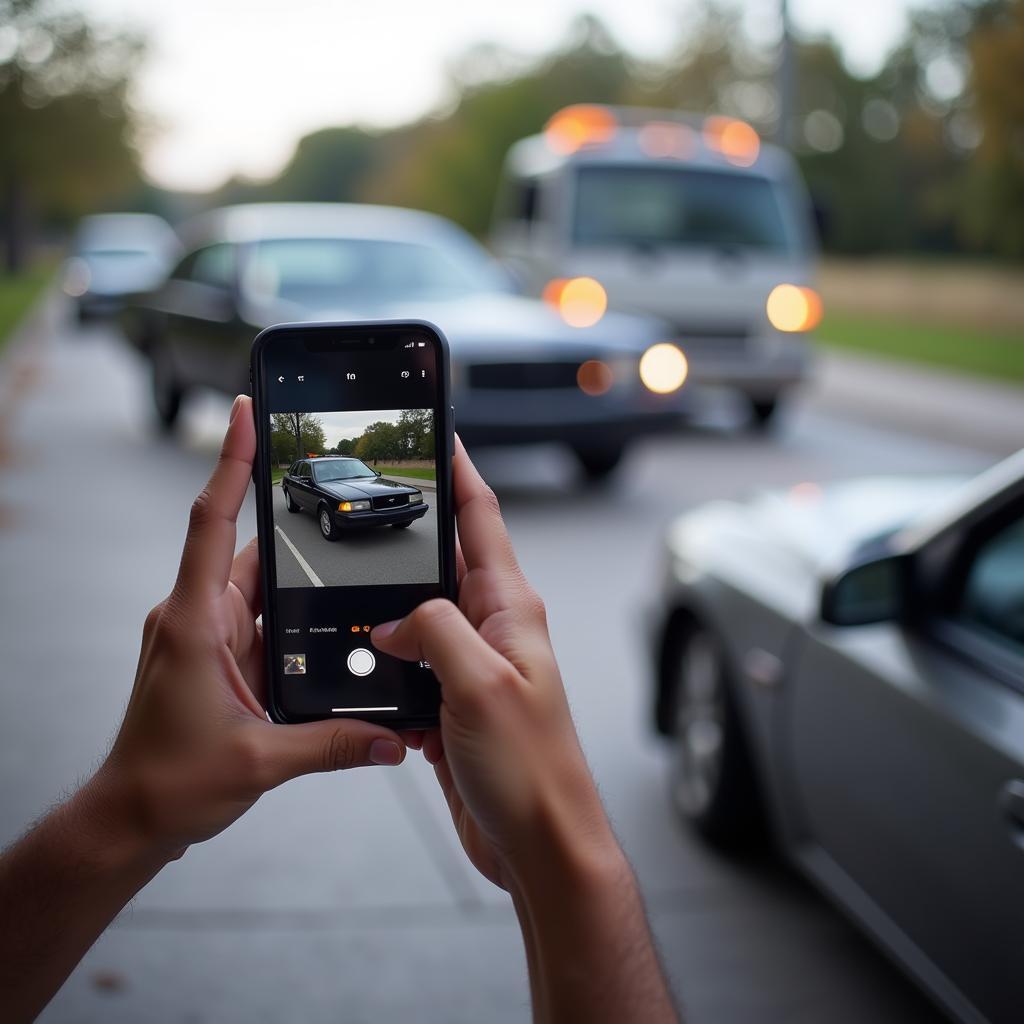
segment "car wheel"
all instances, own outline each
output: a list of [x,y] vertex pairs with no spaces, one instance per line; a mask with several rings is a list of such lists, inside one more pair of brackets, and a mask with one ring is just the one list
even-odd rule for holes
[[620,444],[606,447],[596,448],[576,447],[574,451],[588,481],[594,483],[602,483],[609,479],[620,463],[625,452],[625,447]]
[[721,645],[712,632],[693,620],[681,623],[673,640],[668,669],[674,676],[673,758],[670,780],[672,801],[679,815],[710,843],[728,849],[750,848],[764,838],[765,828],[761,802],[741,720],[732,695]]
[[152,355],[152,392],[155,409],[159,423],[164,430],[172,430],[180,413],[184,392],[175,378],[169,357],[162,348],[155,348]]
[[760,399],[750,398],[750,405],[752,417],[751,423],[754,429],[761,430],[768,428],[776,417],[780,404],[778,396]]
[[318,510],[318,522],[321,533],[326,540],[331,541],[337,540],[339,531],[327,506],[322,504]]
[[405,529],[411,526],[413,521],[410,520],[405,522],[391,524],[393,528],[398,529]]
[[295,503],[288,489],[284,487],[282,487],[286,509],[289,513],[296,513],[300,512],[300,506]]

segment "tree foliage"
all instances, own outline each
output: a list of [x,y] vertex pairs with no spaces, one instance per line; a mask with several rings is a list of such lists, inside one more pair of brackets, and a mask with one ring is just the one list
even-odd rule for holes
[[384,462],[421,459],[425,460],[434,458],[434,442],[433,415],[430,410],[404,410],[396,422],[380,421],[371,424],[355,442],[354,454],[365,461]]
[[297,458],[325,454],[327,450],[325,434],[322,422],[314,414],[302,412],[295,413],[271,413],[271,448],[274,461],[277,465],[289,464]]
[[0,173],[8,269],[15,270],[25,260],[30,216],[36,211],[51,220],[67,220],[94,209],[104,199],[138,179],[135,143],[139,123],[129,101],[129,92],[142,52],[142,42],[131,34],[104,32],[82,16],[47,0],[0,0]]

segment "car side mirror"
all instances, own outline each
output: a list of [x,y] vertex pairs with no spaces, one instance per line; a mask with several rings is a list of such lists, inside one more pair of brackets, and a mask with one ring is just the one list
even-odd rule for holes
[[374,472],[377,477],[381,477],[382,476],[382,472],[378,470],[375,469]]
[[906,555],[885,555],[852,565],[827,582],[822,590],[820,613],[821,619],[827,623],[839,626],[863,625],[902,620],[907,610],[911,559]]

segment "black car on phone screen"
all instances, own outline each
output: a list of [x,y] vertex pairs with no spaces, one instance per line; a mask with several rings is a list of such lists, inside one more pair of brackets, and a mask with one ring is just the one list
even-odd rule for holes
[[421,490],[416,487],[385,478],[355,457],[318,457],[298,460],[290,466],[281,483],[286,510],[294,514],[305,510],[315,514],[323,537],[330,541],[335,541],[343,530],[389,525],[399,529],[406,528],[426,514],[428,507]]

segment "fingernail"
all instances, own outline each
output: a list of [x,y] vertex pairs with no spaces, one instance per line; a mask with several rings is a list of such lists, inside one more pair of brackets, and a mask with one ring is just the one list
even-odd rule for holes
[[241,404],[242,396],[240,395],[235,398],[231,411],[229,419],[229,426],[233,423]]
[[376,765],[393,766],[400,764],[403,759],[403,752],[401,747],[393,741],[382,739],[377,739],[372,742],[369,749],[370,760]]
[[402,621],[401,619],[386,622],[378,625],[372,630],[371,639],[375,644],[378,639],[385,639],[394,633]]

